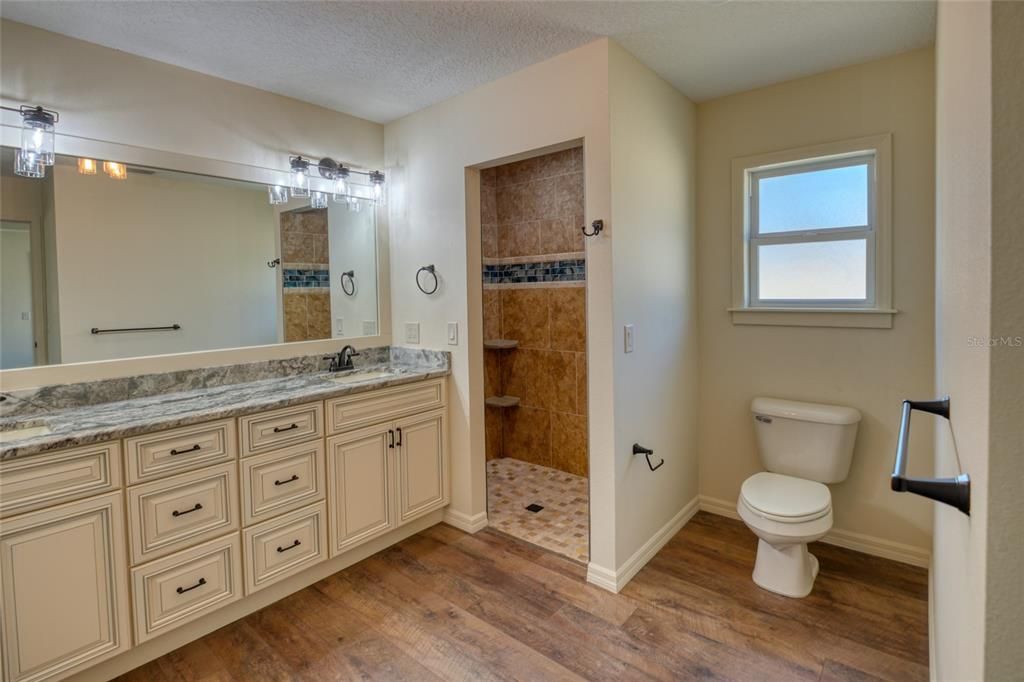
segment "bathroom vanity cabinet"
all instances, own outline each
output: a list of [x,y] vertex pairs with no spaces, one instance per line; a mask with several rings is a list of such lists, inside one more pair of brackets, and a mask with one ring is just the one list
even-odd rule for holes
[[59,680],[259,593],[266,588],[324,562],[337,562],[340,569],[351,550],[449,504],[446,380],[436,378],[273,410],[163,430],[92,445],[0,461],[0,578],[2,582],[2,666],[4,682]]

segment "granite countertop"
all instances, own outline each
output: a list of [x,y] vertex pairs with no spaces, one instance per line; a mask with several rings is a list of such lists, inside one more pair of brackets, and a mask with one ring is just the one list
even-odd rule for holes
[[[186,425],[248,414],[445,376],[451,372],[446,362],[443,366],[383,363],[344,372],[322,372],[270,378],[247,382],[185,390],[120,401],[78,406],[2,420],[0,426],[7,428],[0,443],[0,461]],[[49,432],[17,438],[13,435],[23,428],[31,435],[31,428],[45,426]],[[355,377],[365,375],[365,379],[342,384],[331,380],[349,376]]]

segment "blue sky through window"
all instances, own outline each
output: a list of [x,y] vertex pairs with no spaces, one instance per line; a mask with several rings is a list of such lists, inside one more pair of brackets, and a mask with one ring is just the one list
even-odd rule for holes
[[857,165],[796,173],[759,179],[758,188],[758,229],[761,234],[777,233],[798,230],[863,226],[868,225],[868,164]]

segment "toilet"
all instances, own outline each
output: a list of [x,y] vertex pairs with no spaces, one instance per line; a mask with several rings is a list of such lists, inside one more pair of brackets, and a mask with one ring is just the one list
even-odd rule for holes
[[831,529],[833,520],[830,491],[826,484],[844,481],[849,471],[860,413],[854,408],[760,397],[753,400],[752,409],[760,458],[766,471],[752,475],[742,483],[737,509],[742,520],[759,539],[753,578],[755,583],[765,589],[788,597],[801,598],[810,593],[818,570],[818,560],[807,551],[807,544],[820,539]]

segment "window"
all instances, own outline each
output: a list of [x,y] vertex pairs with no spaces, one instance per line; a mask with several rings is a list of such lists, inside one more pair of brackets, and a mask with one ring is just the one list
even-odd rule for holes
[[[733,318],[736,323],[842,326],[891,326],[889,283],[889,254],[888,191],[889,137],[883,136],[735,160],[734,165],[734,191],[741,193],[736,201],[738,220],[734,219],[734,285]],[[875,319],[862,316],[858,319],[842,313],[875,313]]]

